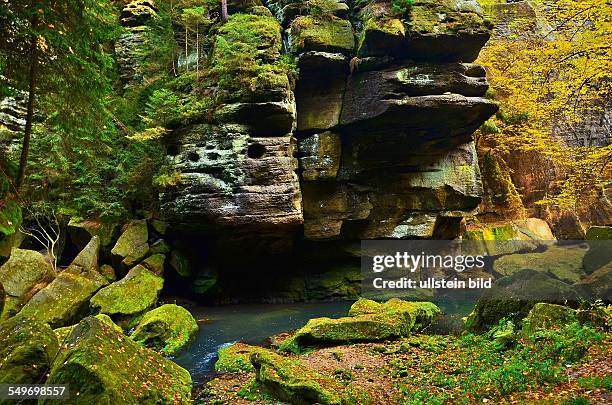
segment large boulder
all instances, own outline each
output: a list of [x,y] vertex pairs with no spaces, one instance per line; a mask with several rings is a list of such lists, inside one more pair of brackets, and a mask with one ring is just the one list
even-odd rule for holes
[[408,17],[405,28],[406,32],[405,56],[414,60],[472,62],[477,58],[480,50],[489,39],[492,25],[483,15],[478,3],[473,0],[453,0],[449,1],[427,0],[416,0],[412,6],[407,10]]
[[263,387],[277,398],[288,403],[305,404],[309,403],[332,404],[348,403],[349,398],[346,394],[344,385],[338,381],[325,376],[310,368],[301,364],[299,360],[281,356],[269,350],[261,350],[253,353],[250,358],[256,373],[256,379]]
[[[48,384],[69,384],[71,396],[65,403],[71,404],[95,404],[186,403],[190,401],[192,384],[190,375],[187,371],[151,350],[143,348],[123,335],[108,323],[94,317],[88,317],[75,326],[68,337],[65,348],[55,360],[47,381]],[[50,400],[41,403],[54,402]]]
[[124,278],[105,287],[100,290],[94,295],[90,301],[90,306],[92,309],[111,316],[118,317],[134,316],[139,314],[154,306],[162,289],[164,283],[164,279],[156,275],[142,265],[138,265],[130,270]]
[[167,355],[173,355],[189,342],[190,338],[198,331],[198,326],[191,313],[184,308],[173,304],[165,304],[144,314],[130,337],[136,342]]
[[21,317],[15,317],[0,324],[0,361],[0,384],[40,384],[44,379],[51,365],[50,363],[58,351],[58,342],[56,337],[49,325],[38,321]]
[[311,15],[307,16],[300,16],[293,20],[289,33],[290,43],[292,52],[297,54],[308,51],[318,51],[323,52],[351,54],[355,46],[355,40],[351,22],[334,16],[328,16],[322,17]]
[[523,330],[527,335],[539,329],[550,329],[559,328],[569,323],[576,322],[578,321],[578,313],[576,310],[560,305],[544,303],[536,303],[527,316],[524,321],[524,326]]
[[584,275],[582,262],[587,250],[579,246],[575,247],[561,246],[550,246],[544,252],[530,253],[521,253],[503,256],[494,262],[493,270],[498,273],[507,276],[511,275],[523,269],[528,268],[542,272],[546,272],[564,282],[571,284],[578,282]]
[[414,321],[410,313],[405,312],[399,313],[381,312],[379,313],[368,314],[332,319],[327,317],[310,319],[305,326],[296,331],[294,335],[283,342],[281,348],[288,351],[300,352],[304,347],[325,344],[345,344],[355,342],[373,342],[398,338],[409,334]]
[[68,223],[68,233],[72,242],[80,249],[84,249],[94,236],[99,237],[99,243],[101,247],[109,247],[118,233],[118,224],[103,222],[99,220],[88,219],[84,219],[77,217],[72,217]]
[[267,352],[267,350],[260,347],[239,342],[223,347],[218,350],[218,358],[215,364],[215,370],[220,373],[251,372],[255,371],[250,359],[251,355],[258,352]]
[[368,314],[383,313],[390,313],[402,316],[410,322],[408,326],[410,330],[415,329],[421,329],[431,323],[441,312],[440,308],[431,302],[424,302],[404,301],[400,299],[393,298],[384,303],[380,303],[367,299],[361,298],[350,307],[349,316],[356,316]]
[[78,321],[82,316],[87,314],[89,310],[88,304],[90,299],[106,282],[89,278],[78,274],[74,274],[64,271],[59,274],[51,283],[36,293],[24,306],[19,313],[19,316],[35,319],[47,323],[54,328],[62,327]]
[[499,320],[506,318],[517,324],[526,316],[536,303],[544,302],[551,303],[576,305],[580,298],[575,288],[546,273],[531,269],[526,269],[515,272],[511,275],[498,279],[476,304],[472,312],[466,319],[466,327],[471,330],[480,332],[498,324]]
[[149,253],[148,234],[148,228],[145,220],[140,220],[129,223],[119,238],[111,251],[112,254],[116,262],[124,268],[130,268],[142,260]]
[[21,297],[37,284],[45,281],[49,281],[56,275],[49,260],[40,253],[35,251],[15,248],[13,248],[9,259],[0,269],[0,280],[7,295],[15,297]]
[[100,268],[98,264],[100,247],[100,238],[97,236],[93,236],[89,242],[81,251],[64,271],[64,272],[82,276],[103,284],[108,284],[107,279],[100,272]]

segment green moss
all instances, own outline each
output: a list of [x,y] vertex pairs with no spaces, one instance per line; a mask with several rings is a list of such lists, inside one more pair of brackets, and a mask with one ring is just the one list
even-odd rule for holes
[[56,336],[47,324],[33,320],[20,317],[15,317],[0,324],[0,361],[0,383],[23,384],[40,383],[50,366],[50,362],[58,352],[58,342]]
[[250,361],[251,354],[267,350],[260,347],[241,343],[235,343],[233,344],[219,349],[218,354],[218,359],[215,365],[215,371],[222,373],[245,372],[253,372],[254,370],[253,366]]
[[320,17],[312,16],[299,16],[291,23],[290,34],[291,48],[294,53],[298,54],[307,51],[319,51],[328,52],[351,53],[355,45],[355,40],[351,24],[348,20],[344,20],[333,16]]
[[559,328],[563,326],[577,321],[578,317],[577,311],[567,307],[559,305],[543,303],[536,303],[524,320],[523,332],[530,335],[539,329],[550,329]]
[[280,345],[280,349],[285,351],[300,352],[306,347],[312,345],[336,343],[344,344],[354,342],[370,342],[396,338],[409,335],[411,323],[410,315],[406,313],[398,313],[384,312],[382,313],[369,314],[333,319],[324,317],[311,319],[291,337],[286,340]]
[[[53,364],[47,383],[52,384],[70,384],[71,399],[61,403],[74,404],[94,404],[185,403],[190,400],[191,390],[191,378],[188,372],[177,365],[148,349],[139,346],[106,322],[94,317],[87,317],[74,327],[67,340],[65,347]],[[47,400],[42,403],[60,403],[59,401]]]
[[89,299],[93,296],[96,291],[101,288],[103,284],[79,275],[62,272],[47,286],[39,291],[27,302],[19,313],[20,316],[31,318],[48,323],[52,327],[57,328],[77,321],[83,314],[87,312]]
[[335,404],[348,403],[344,386],[339,382],[323,375],[303,365],[297,359],[281,356],[269,350],[262,350],[251,354],[251,361],[256,371],[256,380],[278,399],[292,403],[308,403]]
[[148,229],[146,221],[132,221],[127,227],[117,241],[111,252],[113,256],[118,257],[121,261],[121,265],[126,268],[130,268],[136,264],[146,256],[149,250],[148,239]]
[[22,220],[22,213],[21,208],[18,203],[14,200],[7,200],[0,202],[0,234],[7,236],[14,234],[17,230],[21,224]]
[[393,298],[382,304],[376,302],[371,300],[361,298],[350,307],[349,316],[357,316],[366,314],[383,313],[387,313],[396,314],[396,316],[404,316],[406,320],[408,330],[419,329],[430,324],[435,317],[441,314],[441,310],[434,304],[430,302],[419,302],[405,301],[397,298]]
[[91,308],[105,314],[121,316],[128,315],[136,315],[146,310],[154,305],[163,286],[164,280],[142,266],[138,265],[128,272],[128,273],[123,279],[103,288],[94,295],[90,302]]
[[237,102],[279,101],[287,96],[291,87],[288,76],[291,70],[289,66],[281,56],[282,40],[280,24],[273,17],[248,14],[234,14],[220,29],[215,41],[209,76],[218,85],[217,102]]
[[470,34],[488,32],[491,27],[491,23],[481,16],[473,12],[465,12],[458,10],[454,1],[422,0],[417,0],[410,9],[408,14],[409,16],[406,27],[409,34],[434,35],[454,35],[460,32]]
[[144,314],[133,333],[130,337],[136,342],[150,348],[158,351],[166,355],[173,355],[184,346],[188,343],[192,336],[198,331],[198,327],[197,323],[189,311],[182,307],[172,304],[166,304]]

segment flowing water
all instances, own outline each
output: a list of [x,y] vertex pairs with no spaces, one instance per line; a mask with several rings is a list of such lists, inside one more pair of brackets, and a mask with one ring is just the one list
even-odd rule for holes
[[[205,381],[214,374],[214,364],[217,358],[217,351],[223,347],[239,341],[252,344],[265,344],[268,337],[279,333],[289,331],[303,326],[309,319],[319,317],[329,317],[334,318],[346,316],[352,302],[346,301],[332,302],[298,303],[286,304],[248,304],[217,306],[196,306],[191,303],[180,303],[191,311],[193,315],[199,322],[199,331],[190,344],[174,357],[174,361],[189,371],[195,384]],[[468,313],[473,303],[464,304],[459,306],[446,303],[437,303],[447,315],[441,330],[431,331],[435,333],[449,333],[456,326],[457,322],[461,323],[460,318]]]
[[246,304],[211,307],[192,307],[186,305],[199,322],[199,332],[188,346],[177,355],[173,360],[189,371],[195,383],[204,381],[214,373],[214,366],[217,356],[217,351],[222,347],[239,341],[252,344],[263,344],[269,336],[301,327],[311,318],[320,317],[337,317],[346,316],[352,302],[340,302],[297,303],[289,304]]

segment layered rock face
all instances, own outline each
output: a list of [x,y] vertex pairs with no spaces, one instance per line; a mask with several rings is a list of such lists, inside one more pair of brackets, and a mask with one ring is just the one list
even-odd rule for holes
[[[215,45],[208,59],[212,71],[222,72],[215,90],[217,103],[202,120],[174,129],[167,139],[167,166],[178,180],[160,194],[161,208],[173,231],[187,231],[202,235],[215,246],[226,246],[229,241],[241,240],[242,251],[253,244],[270,248],[268,240],[284,240],[281,251],[295,253],[304,243],[337,240],[347,242],[377,238],[457,238],[462,217],[478,207],[483,191],[472,134],[498,107],[484,96],[488,86],[484,68],[472,63],[489,37],[491,26],[476,1],[445,1],[419,0],[404,10],[391,7],[390,2],[374,1],[358,5],[341,1],[299,1],[281,0],[268,2],[267,8],[255,3],[234,5],[243,14],[234,14],[216,33]],[[253,49],[255,63],[263,69],[241,66],[246,77],[225,77],[229,63],[242,63],[228,57],[232,45]],[[299,74],[296,78],[285,61],[294,59]]]

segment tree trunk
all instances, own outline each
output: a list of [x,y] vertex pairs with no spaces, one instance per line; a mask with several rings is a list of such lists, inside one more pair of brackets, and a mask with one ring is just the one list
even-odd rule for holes
[[221,0],[221,18],[223,22],[227,22],[228,20],[228,15],[227,0]]
[[29,81],[28,97],[26,121],[19,166],[16,182],[16,190],[19,191],[25,180],[25,175],[28,159],[29,149],[33,123],[34,113],[35,93],[37,81],[38,66],[37,49],[37,36],[33,35],[31,39],[30,50],[30,58]]

